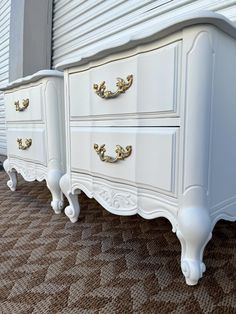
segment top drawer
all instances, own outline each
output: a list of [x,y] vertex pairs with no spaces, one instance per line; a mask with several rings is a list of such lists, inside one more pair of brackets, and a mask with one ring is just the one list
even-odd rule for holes
[[[180,74],[181,40],[156,49],[144,52],[98,66],[88,70],[83,70],[79,69],[69,74],[69,91],[70,113],[71,120],[77,119],[96,118],[107,118],[121,115],[121,119],[129,118],[133,115],[142,118],[160,116],[178,116],[178,96],[179,90],[178,85],[180,81],[179,76]],[[100,85],[105,80],[106,90],[116,92],[117,88],[116,83],[118,78],[123,78],[127,83],[127,76],[133,74],[133,83],[125,92],[114,98],[106,99],[99,97],[92,88],[94,84]]]
[[5,93],[6,122],[10,122],[37,121],[43,121],[42,104],[43,103],[42,96],[42,84],[39,85],[23,88],[16,91],[12,91]]

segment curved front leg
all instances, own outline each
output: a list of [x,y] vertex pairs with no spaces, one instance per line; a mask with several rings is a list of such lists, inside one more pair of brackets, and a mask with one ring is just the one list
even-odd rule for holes
[[7,159],[3,162],[3,166],[5,171],[8,175],[10,179],[9,181],[8,179],[7,186],[11,189],[9,190],[14,191],[16,190],[17,182],[17,174],[16,170],[11,168],[9,162],[9,160]]
[[78,194],[81,192],[79,190],[77,194],[72,194],[71,189],[70,183],[70,179],[68,175],[67,174],[63,176],[62,177],[60,181],[60,186],[62,191],[68,200],[69,204],[70,205],[65,208],[65,213],[72,223],[75,223],[78,219],[80,212],[80,207],[78,199]]
[[211,233],[212,230],[211,223],[208,211],[204,208],[191,208],[186,207],[181,209],[178,216],[177,235],[181,243],[182,252],[181,253],[181,268],[186,280],[187,285],[196,285],[206,269],[205,265],[202,260],[203,258],[203,252],[206,245],[211,238],[212,234]]
[[59,182],[62,175],[61,171],[55,169],[53,170],[49,170],[47,177],[47,186],[51,193],[52,197],[51,206],[56,214],[58,214],[62,211],[64,203],[63,199],[63,195],[60,188]]

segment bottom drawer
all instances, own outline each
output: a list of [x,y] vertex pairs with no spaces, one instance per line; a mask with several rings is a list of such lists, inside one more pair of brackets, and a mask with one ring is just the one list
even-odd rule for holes
[[[87,173],[114,181],[119,182],[123,182],[140,187],[170,192],[171,194],[176,193],[176,179],[177,159],[178,153],[177,149],[178,135],[179,131],[178,128],[160,127],[144,127],[140,128],[132,127],[128,128],[122,127],[71,127],[71,168],[73,172]],[[121,148],[117,149],[116,144],[124,148],[124,159],[120,161],[118,155],[122,156]],[[133,151],[126,150],[126,146],[131,146]],[[101,145],[105,144],[106,151],[104,152]],[[97,152],[94,148],[94,144],[97,144]]]
[[13,157],[17,157],[22,159],[44,164],[46,165],[45,132],[43,128],[25,129],[27,128],[9,128],[7,132],[8,150],[8,155]]

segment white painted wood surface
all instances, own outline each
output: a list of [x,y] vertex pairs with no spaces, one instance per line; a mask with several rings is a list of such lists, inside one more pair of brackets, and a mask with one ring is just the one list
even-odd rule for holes
[[52,54],[53,52],[53,66],[67,59],[75,57],[77,54],[91,48],[91,50],[95,47],[102,41],[107,42],[107,46],[117,36],[125,38],[127,34],[137,27],[151,24],[156,21],[161,23],[169,19],[175,18],[183,14],[194,13],[200,10],[210,10],[222,14],[234,22],[236,22],[236,0],[138,0],[85,0],[81,1],[75,0],[54,0],[53,37]]
[[[103,67],[96,67],[91,71],[85,71],[85,67],[70,75],[70,83],[71,119],[82,119],[94,117],[98,117],[104,115],[111,117],[118,114],[120,115],[145,114],[151,116],[157,115],[166,116],[177,116],[178,93],[176,93],[179,80],[179,71],[181,59],[181,41],[176,38],[177,41],[168,45],[161,45],[154,50],[153,45],[134,49],[129,58],[117,59],[117,61],[105,63]],[[117,89],[116,84],[118,76],[125,79],[131,74],[135,77],[127,95],[114,99],[105,102],[94,93],[90,94],[93,84],[101,84],[101,79],[106,82],[107,89],[113,91]],[[78,91],[76,87],[80,86],[80,96],[78,99]],[[141,76],[137,75],[140,71],[144,74]]]
[[[9,41],[10,21],[10,12],[11,0],[0,0],[0,85],[8,82],[9,76]],[[7,151],[6,144],[6,140],[5,119],[5,109],[3,95],[0,91],[0,155],[6,155]]]
[[[29,161],[34,162],[41,164],[45,166],[47,165],[47,154],[46,143],[45,128],[41,126],[42,127],[30,127],[16,126],[10,127],[8,126],[7,134],[8,152],[8,156],[9,158],[13,157],[21,159],[25,161]],[[30,149],[22,150],[19,149],[16,141],[19,137],[23,142],[27,139],[32,139],[32,145],[28,148]]]
[[[33,84],[30,89],[28,88],[15,89],[15,93],[5,93],[5,100],[6,112],[7,122],[14,122],[19,121],[27,123],[31,123],[34,121],[43,122],[43,99],[42,84]],[[15,102],[19,102],[19,103],[22,108],[23,101],[30,98],[29,106],[27,110],[23,111],[19,114],[16,110]]]
[[[177,166],[176,162],[178,153],[178,138],[179,128],[162,128],[158,127],[132,128],[119,127],[107,129],[107,127],[73,127],[71,130],[71,167],[72,171],[102,177],[112,181],[117,181],[129,184],[136,184],[138,188],[147,188],[168,194],[173,196],[176,192],[176,170]],[[102,145],[106,142],[106,154],[112,157],[116,157],[116,144],[120,145],[124,147],[132,145],[132,153],[124,162],[120,162],[116,165],[112,165],[106,162],[102,162],[94,149],[94,144]],[[145,166],[147,163],[147,158],[149,163],[152,167]]]
[[[119,215],[132,215],[137,213],[146,218],[167,217],[182,244],[181,267],[187,284],[195,286],[205,270],[205,265],[202,260],[205,246],[210,240],[215,223],[220,219],[236,221],[236,169],[235,165],[236,155],[235,135],[236,131],[235,83],[236,79],[236,28],[223,17],[218,14],[204,12],[195,14],[187,20],[177,18],[164,28],[162,24],[159,33],[150,32],[137,34],[126,40],[126,45],[121,39],[122,50],[117,43],[111,50],[95,51],[90,56],[86,54],[73,63],[64,64],[65,70],[67,171],[60,181],[60,185],[69,202],[64,212],[74,223],[78,218],[80,209],[77,196],[81,189],[90,197],[94,197],[106,210]],[[99,97],[93,90],[93,73],[99,73],[101,82],[106,77],[108,87],[118,75],[119,68],[123,74],[134,72],[134,80],[144,82],[140,85],[134,85],[116,99],[104,99],[99,103],[94,102],[94,97]],[[178,84],[174,84],[175,94],[179,95],[176,116],[164,117],[158,111],[159,100],[153,87],[163,83],[162,90],[173,95],[172,86],[165,78],[173,75],[173,69],[179,69]],[[132,145],[132,155],[115,163],[105,163],[94,151],[93,144],[106,145],[108,156],[114,156],[114,147]],[[157,67],[163,47],[171,47],[177,43],[180,56],[173,59],[174,65],[169,67],[169,57],[161,60],[167,67],[160,66],[161,76]],[[135,57],[143,56],[147,67],[138,67],[127,61],[133,57],[133,51],[137,51]],[[151,118],[142,112],[150,103],[157,111]],[[122,101],[130,110],[136,110],[136,114],[128,115],[123,112]],[[107,105],[115,107],[110,120],[105,113],[110,110]],[[138,97],[141,88],[147,91],[146,97]],[[167,109],[171,98],[163,97]],[[84,105],[90,109],[84,114],[86,110],[78,108]],[[122,61],[127,72],[123,72]],[[142,79],[145,73],[147,80]],[[90,79],[83,80],[86,75]]]

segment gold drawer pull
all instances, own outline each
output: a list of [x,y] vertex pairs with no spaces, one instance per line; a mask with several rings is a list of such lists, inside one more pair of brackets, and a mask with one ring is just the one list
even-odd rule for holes
[[102,161],[110,163],[114,163],[120,160],[123,160],[131,155],[132,150],[132,146],[126,146],[125,150],[122,146],[119,145],[116,145],[116,151],[115,149],[116,155],[116,157],[106,156],[105,154],[106,150],[105,148],[105,144],[104,144],[99,147],[99,145],[98,144],[94,144],[94,148],[97,153]]
[[32,144],[32,139],[28,138],[25,139],[23,144],[23,139],[18,138],[17,140],[18,146],[19,149],[21,150],[25,150],[29,148]]
[[20,112],[25,110],[29,105],[29,99],[26,99],[22,101],[22,105],[21,107],[20,102],[19,100],[14,102],[15,108],[16,106],[16,111],[19,111]]
[[125,82],[125,80],[121,78],[117,78],[117,84],[116,82],[117,90],[114,92],[106,90],[106,88],[105,81],[104,81],[100,84],[95,84],[94,83],[93,88],[96,94],[100,97],[105,99],[114,98],[123,93],[125,93],[125,91],[129,89],[133,82],[133,76],[132,74],[127,76],[127,82]]

